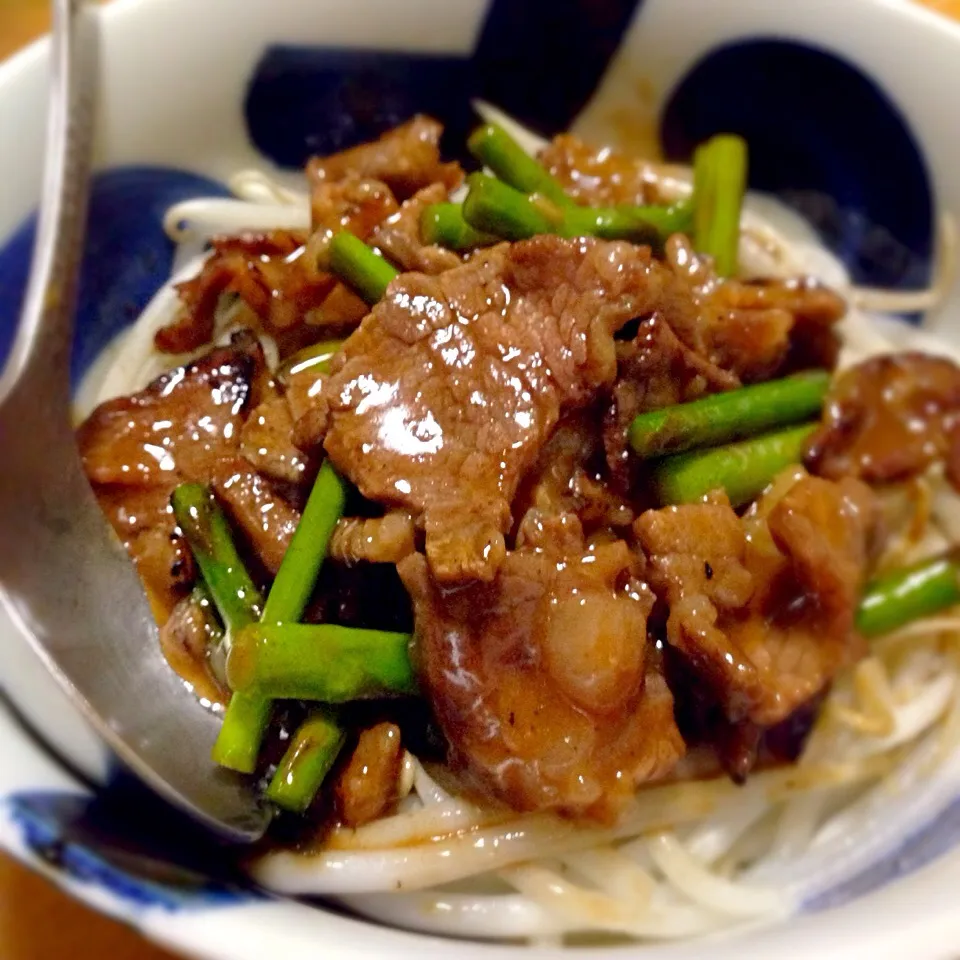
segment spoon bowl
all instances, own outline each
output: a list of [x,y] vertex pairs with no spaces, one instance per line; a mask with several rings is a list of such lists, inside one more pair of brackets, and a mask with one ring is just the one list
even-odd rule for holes
[[120,761],[160,795],[228,841],[249,842],[261,838],[270,817],[250,782],[214,766],[209,755],[221,723],[166,664],[148,601],[130,560],[108,527],[83,473],[71,426],[69,361],[77,276],[87,204],[98,56],[96,13],[81,0],[55,0],[52,88],[40,216],[30,280],[14,348],[0,381],[0,438],[3,448],[3,468],[0,472],[0,527],[4,532],[4,548],[0,550],[0,598],[38,656]]

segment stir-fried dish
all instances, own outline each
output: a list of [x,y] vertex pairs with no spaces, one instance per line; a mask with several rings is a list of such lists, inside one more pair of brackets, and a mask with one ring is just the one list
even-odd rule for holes
[[[419,889],[482,874],[497,878],[500,900],[574,886],[611,899],[645,876],[679,883],[677,861],[705,873],[781,803],[806,769],[815,784],[823,751],[804,754],[810,731],[855,716],[827,759],[853,764],[846,786],[878,779],[901,756],[862,748],[849,737],[893,735],[897,708],[891,685],[909,643],[885,660],[881,639],[911,631],[960,602],[960,572],[932,505],[960,484],[960,366],[919,351],[886,353],[838,368],[848,300],[813,277],[752,271],[742,209],[747,173],[746,144],[723,134],[700,146],[689,176],[561,135],[531,156],[503,126],[485,124],[469,140],[477,172],[440,159],[438,123],[419,116],[374,142],[308,163],[309,222],[270,230],[233,229],[211,236],[202,260],[178,283],[148,351],[168,372],[97,405],[77,430],[84,466],[105,513],[136,563],[156,613],[168,662],[224,720],[212,761],[257,778],[305,849],[297,866],[268,855],[262,882],[297,891],[354,894],[382,889],[368,878],[327,881],[332,857],[392,850],[379,869],[383,889]],[[491,937],[594,927],[652,936],[698,932],[694,919],[638,928],[614,913],[588,922],[575,902],[567,919],[492,926]],[[649,833],[708,819],[726,803],[742,820],[712,856],[696,854],[689,834],[668,833],[638,861],[627,853]],[[484,859],[475,842],[498,824],[519,824],[535,839],[507,859]],[[297,195],[262,182],[263,208],[295,209]],[[452,869],[396,851],[446,848]],[[778,801],[749,792],[752,780],[782,784]],[[399,923],[420,924],[358,900],[355,908]],[[726,874],[759,855],[741,851]],[[698,813],[690,786],[705,786]]]

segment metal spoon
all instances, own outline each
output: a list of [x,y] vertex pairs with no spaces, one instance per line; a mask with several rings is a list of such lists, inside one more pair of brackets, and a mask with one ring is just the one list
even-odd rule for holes
[[269,818],[250,783],[215,767],[209,757],[220,721],[204,709],[166,663],[159,645],[157,628],[135,570],[104,519],[81,468],[70,420],[69,366],[77,278],[88,198],[98,59],[98,14],[82,0],[55,0],[52,51],[52,88],[41,203],[31,275],[16,340],[0,383],[0,595],[29,637],[34,650],[122,762],[163,797],[230,841],[252,841],[262,836]]

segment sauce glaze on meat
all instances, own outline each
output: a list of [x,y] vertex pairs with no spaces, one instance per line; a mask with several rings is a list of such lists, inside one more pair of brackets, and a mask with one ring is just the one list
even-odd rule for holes
[[[721,279],[681,234],[668,239],[662,258],[629,243],[545,236],[458,254],[424,243],[418,222],[425,205],[446,199],[463,178],[459,165],[441,162],[439,123],[419,116],[375,142],[310,162],[312,230],[218,238],[202,272],[181,286],[182,315],[156,336],[161,351],[208,350],[135,395],[102,404],[78,431],[84,465],[107,515],[136,561],[163,618],[174,609],[163,639],[172,663],[185,674],[204,656],[206,613],[188,591],[196,575],[169,508],[170,491],[184,479],[209,482],[227,511],[257,577],[266,587],[282,561],[319,462],[326,455],[358,491],[338,528],[308,616],[356,625],[408,627],[411,602],[417,630],[414,657],[452,769],[475,792],[517,808],[611,819],[640,784],[673,775],[691,737],[712,744],[722,764],[739,779],[747,774],[763,738],[794,756],[833,677],[865,652],[853,621],[860,591],[872,568],[878,521],[871,484],[915,476],[942,459],[955,483],[960,474],[960,368],[919,354],[872,360],[839,376],[803,468],[788,469],[747,511],[737,513],[719,490],[700,503],[660,509],[627,443],[627,428],[637,414],[836,359],[841,298],[810,280],[754,282]],[[580,204],[659,202],[648,165],[562,135],[546,148],[541,159]],[[335,804],[344,823],[361,824],[391,808],[401,765],[400,727],[382,718],[360,735],[336,782]],[[322,267],[324,243],[338,229],[351,230],[405,270],[371,311]],[[338,332],[350,334],[327,375],[305,368],[273,382],[250,333],[223,347],[211,344],[227,304],[252,330],[273,336],[283,356]]]

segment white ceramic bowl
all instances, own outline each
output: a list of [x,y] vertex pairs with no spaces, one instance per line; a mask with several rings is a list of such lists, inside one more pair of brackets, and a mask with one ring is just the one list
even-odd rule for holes
[[[637,149],[661,135],[670,155],[685,156],[695,141],[724,128],[746,133],[750,141],[753,185],[772,190],[811,217],[860,283],[909,289],[926,284],[934,267],[938,211],[960,211],[960,126],[955,121],[954,92],[960,88],[960,27],[904,0],[603,0],[119,0],[102,10],[104,69],[98,149],[102,174],[95,191],[83,284],[75,374],[79,374],[109,337],[131,320],[169,273],[170,253],[158,221],[170,201],[208,192],[239,168],[294,162],[374,133],[420,108],[441,115],[459,137],[469,120],[468,97],[480,93],[547,133],[572,126],[588,138]],[[110,758],[25,648],[15,626],[0,612],[0,678],[10,706],[0,709],[0,842],[81,897],[183,953],[212,960],[327,957],[529,956],[526,948],[457,944],[378,927],[315,906],[268,900],[238,886],[217,851],[124,786],[94,787],[111,779]],[[950,795],[914,825],[916,833],[848,885],[801,915],[774,927],[737,933],[710,944],[713,957],[947,958],[960,950],[960,914],[955,907],[954,884],[960,882],[960,808]],[[22,227],[38,197],[45,99],[46,43],[39,43],[0,67],[0,285],[0,356],[10,339],[27,262],[30,229]],[[943,309],[927,321],[933,332],[960,347],[960,287],[955,285]],[[601,949],[595,953],[683,959],[704,956],[704,943]]]

